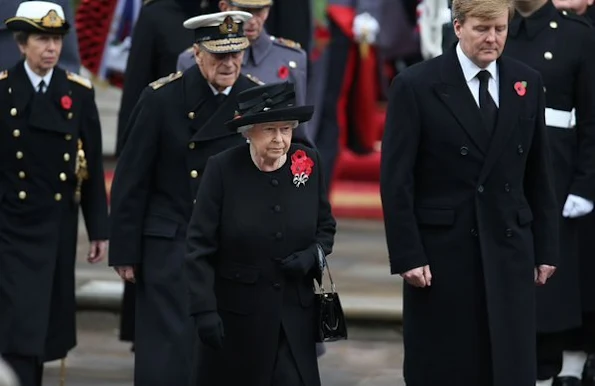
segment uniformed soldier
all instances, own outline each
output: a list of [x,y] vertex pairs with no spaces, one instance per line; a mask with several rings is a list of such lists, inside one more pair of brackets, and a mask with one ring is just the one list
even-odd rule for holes
[[[296,90],[296,102],[300,105],[305,104],[307,83],[307,53],[301,49],[300,45],[290,40],[275,37],[268,34],[264,28],[264,24],[269,14],[269,10],[273,4],[273,0],[223,0],[219,2],[221,11],[238,10],[251,13],[253,17],[246,23],[245,33],[250,42],[250,47],[246,50],[242,67],[242,73],[260,83],[266,83],[277,82],[286,80],[294,83]],[[194,57],[194,49],[190,47],[179,55],[177,68],[182,71],[196,64]]]
[[[592,211],[595,198],[595,32],[586,20],[569,12],[557,10],[551,2],[544,0],[519,0],[515,3],[517,14],[510,25],[505,54],[520,60],[541,73],[546,91],[545,121],[548,128],[555,180],[555,184],[560,216],[560,262],[559,269],[547,285],[537,289],[537,327],[538,385],[551,385],[556,377],[555,384],[562,386],[581,385],[580,379],[586,359],[586,353],[595,343],[595,335],[587,342],[582,334],[588,328],[593,329],[594,319],[585,318],[586,304],[591,303],[590,310],[595,304],[593,293],[581,293],[578,242],[579,219]],[[525,89],[533,87],[519,78],[514,86],[516,93],[522,96]],[[591,269],[589,275],[592,282],[595,278]]]
[[100,124],[91,81],[57,67],[64,35],[70,30],[62,8],[57,4],[40,1],[28,1],[20,4],[15,16],[6,20],[7,27],[15,33],[15,39],[24,59],[8,70],[0,72],[0,193],[0,353],[16,372],[23,386],[41,385],[43,362],[63,358],[76,344],[75,315],[75,262],[80,203],[91,243],[88,259],[89,263],[97,263],[105,257],[107,245],[107,205],[102,158],[102,141]]
[[183,268],[186,228],[193,209],[193,202],[207,158],[226,149],[246,142],[244,138],[225,129],[224,122],[232,119],[237,108],[236,94],[258,84],[240,74],[244,51],[250,44],[243,31],[244,23],[253,16],[249,13],[232,11],[194,17],[184,21],[184,27],[193,31],[196,43],[197,65],[184,72],[177,72],[151,83],[144,91],[131,117],[112,186],[111,207],[111,244],[108,265],[114,266],[123,279],[136,282],[135,375],[135,384],[143,386],[186,385],[190,382],[194,331],[188,308],[187,290]]

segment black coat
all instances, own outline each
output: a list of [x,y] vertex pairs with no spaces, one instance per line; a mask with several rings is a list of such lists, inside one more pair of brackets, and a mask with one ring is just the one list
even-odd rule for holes
[[[313,279],[317,269],[300,279],[287,278],[281,271],[276,260],[319,244],[327,255],[332,249],[335,231],[335,223],[324,187],[318,153],[302,145],[291,145],[285,165],[273,172],[260,172],[250,158],[249,144],[222,153],[210,159],[197,197],[197,201],[188,230],[188,252],[186,264],[190,293],[190,313],[195,314],[216,310],[222,319],[225,333],[224,348],[217,352],[206,352],[199,366],[199,385],[225,385],[270,386],[278,347],[279,332],[282,325],[304,384],[310,386],[320,385],[314,336],[313,291]],[[313,171],[305,185],[295,187],[291,170],[291,155],[301,148],[314,162]]]
[[[581,325],[581,295],[591,297],[593,293],[581,294],[579,283],[578,234],[579,221],[560,217],[568,194],[572,194],[591,200],[595,199],[595,32],[583,18],[556,8],[549,2],[531,16],[525,19],[517,15],[511,24],[504,54],[521,61],[541,73],[546,92],[546,108],[565,111],[576,109],[577,126],[570,128],[548,127],[554,174],[554,180],[560,220],[560,264],[554,277],[544,286],[537,290],[538,331],[545,332],[567,330]],[[595,275],[590,275],[595,282]]]
[[[21,62],[6,72],[0,74],[0,292],[0,353],[17,354],[51,360],[64,357],[76,344],[75,315],[75,263],[77,240],[79,206],[73,202],[76,184],[75,169],[78,139],[82,139],[89,169],[89,179],[83,182],[81,206],[90,240],[107,240],[107,204],[102,159],[102,144],[100,124],[92,87],[88,80],[68,74],[60,68],[55,68],[46,94],[36,94]],[[65,107],[61,101],[65,97],[70,98],[73,106]]]
[[[421,386],[442,384],[445,379],[457,385],[534,386],[536,377],[535,338],[535,296],[534,267],[539,264],[556,264],[558,211],[553,192],[547,135],[543,119],[544,97],[542,83],[537,73],[521,63],[509,58],[499,58],[499,107],[497,127],[490,138],[468,86],[453,48],[441,56],[409,68],[396,78],[391,88],[382,152],[381,171],[381,192],[391,269],[393,275],[429,264],[433,276],[430,288],[417,288],[404,283],[404,334],[405,354],[404,373],[407,384]],[[526,81],[528,85],[524,96],[517,95],[513,86],[518,81]]]
[[194,32],[183,27],[183,22],[187,19],[200,14],[200,0],[152,0],[142,7],[133,31],[131,48],[129,53],[118,120],[116,155],[120,154],[124,143],[122,137],[133,110],[142,92],[149,83],[176,71],[176,66],[178,55],[194,42]]
[[137,291],[135,345],[136,382],[145,386],[170,384],[183,385],[188,381],[192,358],[193,327],[188,313],[187,290],[182,270],[185,245],[186,228],[191,216],[195,196],[208,158],[228,148],[246,143],[242,136],[226,129],[223,123],[233,118],[237,104],[236,97],[238,93],[256,85],[250,80],[242,76],[237,80],[225,102],[219,108],[213,93],[196,65],[168,80],[162,80],[147,88],[133,113],[127,133],[127,143],[120,156],[113,180],[111,202],[111,234],[109,260],[110,266],[137,265]]

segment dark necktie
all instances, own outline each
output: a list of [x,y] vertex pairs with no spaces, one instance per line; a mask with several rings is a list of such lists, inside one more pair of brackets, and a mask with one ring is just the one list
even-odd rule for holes
[[217,102],[217,106],[219,106],[220,107],[224,102],[227,96],[225,94],[221,93],[220,93],[215,96]]
[[42,94],[44,93],[45,89],[45,83],[42,79],[38,85],[37,93]]
[[482,70],[476,75],[480,82],[479,93],[479,100],[480,110],[482,114],[486,127],[486,128],[491,135],[496,125],[498,109],[488,90],[488,86],[490,77],[490,73],[486,70]]

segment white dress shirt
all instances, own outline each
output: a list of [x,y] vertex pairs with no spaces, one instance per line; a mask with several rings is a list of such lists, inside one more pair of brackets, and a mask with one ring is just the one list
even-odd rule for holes
[[220,92],[216,89],[209,83],[208,84],[212,91],[214,95],[225,94],[223,95],[229,96],[229,94],[232,88],[231,86],[227,88]]
[[26,60],[24,62],[24,67],[30,81],[36,93],[38,91],[40,82],[43,80],[45,84],[43,92],[45,93],[50,84],[51,79],[53,74],[53,68],[49,70],[47,74],[42,77],[34,72],[33,71],[28,64]]
[[486,68],[480,68],[467,57],[462,50],[459,43],[456,47],[456,53],[462,69],[464,77],[471,92],[478,106],[479,106],[479,92],[480,82],[476,75],[482,70],[487,70],[491,76],[488,85],[488,90],[497,107],[499,107],[499,90],[498,86],[499,82],[499,74],[497,65],[495,61],[490,63]]

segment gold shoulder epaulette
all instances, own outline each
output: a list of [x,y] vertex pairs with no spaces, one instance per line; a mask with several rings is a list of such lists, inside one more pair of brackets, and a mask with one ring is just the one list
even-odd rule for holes
[[0,72],[0,80],[3,80],[7,78],[8,76],[8,70],[3,70],[5,71]]
[[259,85],[264,85],[265,83],[256,77],[250,74],[245,74],[246,77],[255,83]]
[[271,36],[271,40],[272,40],[280,45],[291,48],[299,50],[301,50],[301,44],[292,40],[283,38],[275,37]]
[[81,76],[77,74],[67,71],[66,73],[67,77],[68,80],[72,81],[81,85],[89,89],[92,89],[92,82],[88,79]]
[[156,90],[164,85],[182,77],[183,75],[183,71],[179,71],[175,73],[172,73],[169,75],[156,80],[150,83],[149,86]]

